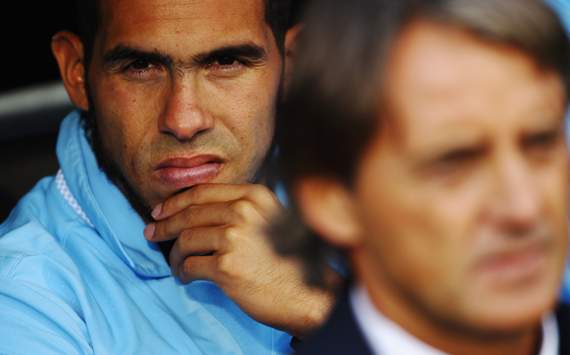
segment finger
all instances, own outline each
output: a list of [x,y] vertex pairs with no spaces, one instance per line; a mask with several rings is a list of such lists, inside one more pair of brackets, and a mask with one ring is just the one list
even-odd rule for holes
[[169,240],[176,238],[185,230],[200,227],[218,226],[226,224],[236,219],[229,215],[235,213],[229,205],[229,203],[216,203],[203,205],[190,206],[179,213],[168,218],[149,225],[145,230],[145,235],[150,241],[157,242]]
[[183,262],[188,257],[201,256],[218,252],[224,252],[223,247],[222,237],[224,234],[225,227],[203,227],[201,228],[195,228],[183,231],[180,236],[176,241],[170,253],[169,257],[170,265],[174,270],[178,269]]
[[245,199],[259,205],[261,210],[273,210],[279,207],[280,203],[275,195],[270,189],[263,185],[255,184],[201,184],[180,193],[170,198],[161,204],[157,205],[152,212],[152,216],[157,220],[162,220],[180,212],[189,206],[194,205],[206,204],[220,202],[226,202],[234,200]]
[[182,283],[187,283],[196,280],[207,280],[214,281],[217,270],[217,256],[214,255],[210,256],[194,256],[186,258],[182,264],[176,269],[175,276],[177,276]]
[[268,219],[262,215],[258,206],[247,200],[242,199],[228,202],[191,206],[179,213],[167,219],[154,223],[152,229],[152,235],[145,229],[145,236],[150,240],[156,242],[174,239],[180,235],[183,230],[201,227],[209,227],[227,225],[235,226],[244,225],[249,225],[260,226]]

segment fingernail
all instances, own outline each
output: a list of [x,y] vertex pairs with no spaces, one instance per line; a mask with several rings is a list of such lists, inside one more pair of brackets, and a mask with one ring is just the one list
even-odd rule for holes
[[158,219],[160,216],[162,212],[163,204],[161,203],[155,207],[151,213],[151,214],[154,219]]
[[144,236],[149,240],[153,238],[155,231],[156,227],[154,223],[146,226],[144,230]]

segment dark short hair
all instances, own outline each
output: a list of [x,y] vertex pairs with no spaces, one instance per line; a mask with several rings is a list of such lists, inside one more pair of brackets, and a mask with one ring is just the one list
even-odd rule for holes
[[[100,4],[101,0],[74,0],[75,4],[76,21],[75,30],[83,43],[84,53],[84,65],[87,69],[91,63],[95,41],[101,22],[101,11]],[[303,0],[263,0],[265,7],[265,20],[271,29],[280,53],[284,54],[285,33],[291,24],[289,21],[292,1],[305,1]],[[94,135],[96,134],[96,116],[91,105],[89,111],[81,111],[81,118],[88,138],[92,145],[97,145]],[[90,90],[88,90],[89,100],[91,102]],[[86,77],[87,86],[89,86],[89,79]]]
[[[85,54],[85,59],[86,65],[89,65],[97,32],[99,30],[101,13],[100,8],[100,0],[75,0],[75,4],[78,34],[83,42]],[[283,53],[285,33],[289,24],[290,9],[292,0],[263,0],[265,5],[265,19],[272,30],[274,36],[279,50]]]
[[310,0],[293,0],[291,4],[290,16],[289,21],[289,27],[292,27],[300,23],[303,17],[305,10],[308,6],[310,2]]
[[[290,197],[297,181],[308,176],[323,176],[335,179],[350,188],[363,151],[385,123],[389,102],[382,102],[383,75],[389,51],[401,32],[411,23],[418,20],[432,21],[463,30],[479,40],[511,47],[524,53],[534,60],[539,67],[558,73],[564,82],[568,99],[570,71],[570,50],[566,33],[556,14],[541,1],[537,0],[315,0],[307,12],[297,48],[297,54],[287,98],[281,108],[276,131],[279,154],[280,173]],[[282,253],[299,257],[305,264],[310,284],[322,285],[324,271],[337,251],[315,235],[302,221],[297,205],[293,199],[287,211],[271,229],[277,249]]]

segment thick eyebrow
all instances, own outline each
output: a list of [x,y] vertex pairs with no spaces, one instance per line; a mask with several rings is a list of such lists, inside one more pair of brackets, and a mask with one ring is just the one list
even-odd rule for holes
[[254,62],[257,62],[265,60],[267,56],[265,49],[253,43],[247,43],[245,44],[231,45],[218,48],[204,53],[198,54],[193,57],[193,63],[197,65],[205,65],[210,64],[224,57],[231,57],[240,58]]
[[125,45],[119,44],[104,54],[103,61],[103,65],[107,68],[112,67],[118,63],[128,61],[140,60],[140,59],[155,63],[161,63],[169,67],[173,63],[173,59],[169,56],[157,50],[151,51],[146,51]]
[[[105,68],[112,69],[118,64],[127,61],[144,60],[149,62],[162,64],[167,67],[172,67],[175,62],[172,57],[157,50],[147,51],[123,44],[119,44],[104,54],[103,59],[103,65]],[[210,51],[198,54],[192,57],[192,64],[202,66],[210,64],[224,57],[232,57],[239,58],[253,62],[253,63],[263,61],[267,56],[265,49],[258,45],[251,43],[230,45],[214,49]]]

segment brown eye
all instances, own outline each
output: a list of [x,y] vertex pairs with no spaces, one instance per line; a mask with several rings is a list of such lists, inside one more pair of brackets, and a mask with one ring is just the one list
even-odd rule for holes
[[231,78],[239,76],[248,66],[247,62],[236,57],[237,56],[225,55],[214,58],[210,64],[206,66],[209,73],[212,77],[227,78]]
[[458,149],[448,152],[443,155],[438,159],[438,163],[451,166],[456,165],[460,165],[475,160],[483,152],[479,149],[475,149],[467,148],[465,149]]
[[522,144],[525,149],[532,150],[546,150],[556,145],[556,144],[560,139],[562,135],[560,130],[556,129],[557,130],[551,130],[540,132],[533,134],[529,135],[523,139]]
[[140,58],[131,62],[124,67],[123,73],[126,77],[130,79],[141,80],[154,79],[158,77],[161,73],[162,66],[144,58]]
[[235,58],[231,56],[223,56],[219,58],[218,57],[217,64],[219,64],[221,66],[228,66],[236,64],[239,64],[238,60]]
[[428,175],[437,179],[442,179],[447,182],[456,181],[468,175],[476,165],[485,156],[486,147],[482,146],[483,147],[469,147],[452,149],[439,155],[439,156],[432,160],[430,164],[426,166]]
[[139,59],[130,64],[130,68],[136,70],[144,70],[148,69],[152,66],[150,62],[146,60],[143,59]]

